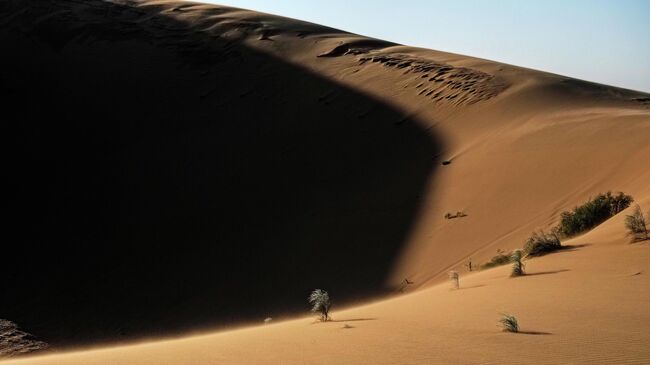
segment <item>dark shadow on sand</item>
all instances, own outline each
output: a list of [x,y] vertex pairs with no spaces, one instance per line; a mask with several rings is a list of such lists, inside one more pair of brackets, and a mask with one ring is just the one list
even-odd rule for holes
[[536,272],[527,272],[523,275],[517,277],[520,277],[532,276],[545,275],[556,274],[558,273],[567,272],[571,270],[569,269],[563,269],[559,270],[550,271]]
[[377,318],[354,318],[350,319],[333,319],[328,322],[346,322],[363,321],[371,321],[379,319]]
[[577,250],[581,248],[591,246],[591,244],[579,244],[575,245],[563,245],[557,249],[556,250],[537,255],[531,258],[541,257],[557,253],[566,252],[572,252]]
[[558,252],[571,252],[577,250],[581,248],[587,247],[593,245],[588,243],[587,243],[585,244],[567,245],[563,245],[561,250]]
[[124,341],[142,337],[162,337],[307,310],[306,295],[315,288],[327,289],[338,304],[383,293],[386,278],[417,215],[421,197],[434,175],[442,145],[435,133],[423,130],[414,118],[402,124],[404,113],[381,101],[233,40],[207,34],[160,12],[164,4],[138,8],[98,0],[76,1],[7,0],[0,3],[0,40],[4,46],[0,64],[0,96],[3,100],[4,172],[8,186],[4,207],[9,216],[2,233],[3,246],[1,314],[58,349],[104,341]]
[[560,270],[546,271],[532,272],[528,272],[520,277],[530,276],[543,275],[559,274],[559,273],[563,272],[572,271],[568,269],[562,269]]
[[520,334],[531,335],[551,335],[553,334],[548,332],[530,331],[519,331],[516,333]]

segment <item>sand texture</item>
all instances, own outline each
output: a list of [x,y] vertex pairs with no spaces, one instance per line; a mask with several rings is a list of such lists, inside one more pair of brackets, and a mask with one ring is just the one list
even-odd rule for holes
[[[521,247],[531,231],[553,227],[563,212],[604,191],[622,191],[633,196],[644,212],[650,210],[650,94],[617,88],[467,56],[405,46],[292,19],[240,9],[182,1],[7,0],[0,3],[0,89],[3,101],[4,168],[8,182],[2,273],[4,280],[0,314],[51,347],[43,356],[7,360],[11,364],[650,364],[650,245],[646,242],[630,244],[623,222],[631,207],[584,235],[562,242],[570,249],[526,261],[527,276],[512,279],[507,266],[469,273],[464,265],[485,263],[498,251]],[[327,289],[334,300],[333,321],[317,324],[307,310],[306,296],[315,288]],[[502,333],[497,326],[500,312],[517,315],[523,333]],[[460,271],[460,290],[450,290],[447,272]]]

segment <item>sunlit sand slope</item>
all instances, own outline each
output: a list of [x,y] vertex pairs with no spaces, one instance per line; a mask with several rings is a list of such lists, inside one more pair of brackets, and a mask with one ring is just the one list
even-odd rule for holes
[[[399,45],[301,21],[240,9],[178,1],[10,1],[0,3],[0,38],[11,56],[0,58],[0,83],[6,104],[8,169],[12,190],[6,206],[13,213],[5,232],[10,259],[1,268],[11,300],[0,303],[1,314],[58,349],[210,331],[235,323],[260,323],[266,317],[285,318],[305,311],[305,295],[313,288],[326,288],[338,304],[334,323],[315,324],[308,318],[196,337],[33,359],[45,363],[230,363],[234,364],[295,363],[523,363],[648,363],[648,287],[648,244],[629,245],[623,226],[624,212],[584,236],[565,242],[575,248],[528,262],[529,276],[509,280],[507,267],[467,275],[463,265],[484,263],[500,249],[518,248],[533,230],[555,226],[561,212],[609,189],[631,194],[646,212],[650,205],[650,95],[470,57]],[[496,326],[499,311],[516,314],[526,334],[502,334]],[[461,270],[461,291],[451,291],[443,281],[450,269]],[[395,294],[407,279],[406,295],[392,298],[380,295]],[[375,299],[374,304],[352,307],[356,300]]]
[[[175,340],[57,355],[7,362],[7,364],[213,364],[217,363],[238,364],[478,364],[647,364],[650,360],[648,324],[650,313],[645,307],[650,300],[650,247],[646,244],[629,245],[624,237],[622,216],[617,216],[592,232],[566,243],[576,248],[526,262],[527,276],[509,279],[509,268],[505,267],[472,274],[461,274],[460,290],[451,290],[447,282],[411,294],[350,309],[333,311],[333,322],[319,323],[312,318]],[[497,325],[501,313],[514,314],[519,320],[521,334],[501,333]]]

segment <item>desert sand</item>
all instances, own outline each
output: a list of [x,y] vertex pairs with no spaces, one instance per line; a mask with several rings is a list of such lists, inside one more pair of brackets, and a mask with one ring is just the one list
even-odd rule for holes
[[[316,323],[313,317],[180,339],[60,354],[5,362],[9,364],[294,364],[520,364],[524,363],[547,364],[646,364],[650,359],[647,344],[650,339],[647,329],[650,313],[644,308],[650,300],[648,275],[650,254],[647,246],[632,246],[620,239],[620,219],[614,219],[588,234],[567,244],[586,246],[526,262],[529,276],[509,279],[509,266],[461,276],[460,290],[451,290],[447,282],[411,294],[332,313],[335,321]],[[516,314],[523,332],[516,334],[500,332],[496,322],[500,312]]]
[[[531,232],[556,225],[560,214],[602,191],[624,191],[647,212],[650,208],[650,95],[472,57],[399,45],[305,22],[247,10],[179,1],[11,1],[0,5],[0,38],[11,56],[0,61],[8,125],[12,195],[7,204],[14,216],[8,223],[11,261],[1,269],[9,284],[0,313],[51,346],[48,354],[2,362],[14,364],[641,364],[650,363],[650,247],[647,242],[631,244],[623,223],[626,210],[585,234],[561,243],[570,249],[526,261],[527,276],[510,279],[508,266],[468,273],[464,264],[487,262],[497,251],[520,247]],[[326,288],[335,300],[332,322],[320,323],[307,313],[305,298],[311,289]],[[496,324],[501,312],[517,315],[522,333],[502,333]],[[448,270],[460,271],[460,290],[452,290],[446,278]],[[463,217],[444,219],[445,213],[466,213]],[[411,283],[402,294],[398,290],[405,279]]]

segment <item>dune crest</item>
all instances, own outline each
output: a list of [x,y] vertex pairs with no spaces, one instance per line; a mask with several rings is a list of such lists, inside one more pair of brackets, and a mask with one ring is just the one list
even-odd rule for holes
[[[68,350],[100,345],[97,349],[12,360],[6,364],[149,364],[520,363],[533,357],[539,363],[632,364],[650,362],[647,342],[650,259],[647,243],[630,245],[622,222],[630,208],[583,235],[561,243],[571,248],[526,262],[527,275],[510,280],[508,267],[468,273],[500,251],[520,248],[531,232],[555,226],[561,213],[604,191],[622,191],[633,196],[645,212],[650,205],[650,95],[472,57],[400,45],[302,21],[241,9],[182,1],[8,0],[0,4],[0,37],[10,57],[0,58],[0,86],[6,106],[10,184],[7,263],[1,267],[10,301],[0,302],[0,313],[54,348]],[[333,300],[332,322],[314,324],[314,319],[298,317],[308,310],[306,297],[315,287],[327,290]],[[499,332],[499,313],[515,314],[521,326],[520,335]],[[449,290],[448,272],[460,272],[459,290]],[[120,343],[180,336],[184,338],[116,346]],[[218,332],[230,325],[260,325]]]

